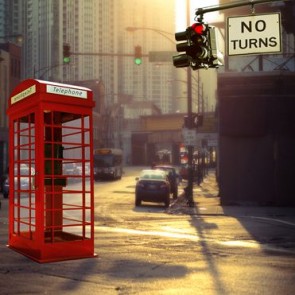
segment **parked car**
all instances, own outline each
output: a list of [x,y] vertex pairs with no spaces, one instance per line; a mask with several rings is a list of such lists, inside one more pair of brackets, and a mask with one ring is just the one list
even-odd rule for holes
[[[31,170],[31,174],[29,169],[26,165],[22,165],[21,164],[19,172],[17,168],[15,170],[15,175],[19,175],[19,177],[15,176],[14,181],[15,189],[20,189],[21,191],[25,191],[34,188],[34,184],[32,175],[35,175],[35,170],[32,166]],[[8,198],[9,194],[9,190],[10,184],[9,176],[7,176],[3,183],[2,191],[3,195],[4,198]],[[18,188],[18,181],[20,185]]]
[[170,185],[166,171],[151,169],[141,170],[140,176],[136,178],[137,182],[135,192],[135,205],[140,206],[142,201],[149,202],[157,202],[164,203],[167,208],[170,204]]
[[168,179],[170,183],[170,190],[173,195],[173,199],[176,199],[178,196],[178,184],[180,179],[180,175],[177,172],[175,168],[175,167],[168,165],[156,165],[152,167],[154,168],[152,169],[157,169],[161,170],[166,171],[168,175]]

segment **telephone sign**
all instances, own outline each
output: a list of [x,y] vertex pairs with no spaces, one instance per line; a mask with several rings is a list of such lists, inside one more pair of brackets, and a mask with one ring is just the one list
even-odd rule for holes
[[228,17],[227,22],[227,47],[228,55],[240,55],[270,53],[279,53],[282,51],[281,44],[281,20],[280,13],[274,13],[270,14],[266,14],[245,16]]

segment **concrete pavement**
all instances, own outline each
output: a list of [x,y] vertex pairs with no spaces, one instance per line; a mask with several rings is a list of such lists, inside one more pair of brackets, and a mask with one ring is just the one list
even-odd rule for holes
[[[0,259],[1,263],[0,276],[0,293],[9,295],[12,294],[58,294],[86,294],[90,293],[97,294],[128,294],[120,291],[121,285],[111,275],[109,281],[105,282],[101,272],[102,269],[110,271],[112,263],[108,261],[106,257],[91,259],[59,262],[52,264],[45,264],[41,265],[5,247],[8,241],[8,199],[4,199],[0,193],[1,206],[0,213]],[[228,216],[237,217],[250,216],[260,218],[272,218],[288,224],[295,228],[295,208],[279,207],[235,206],[221,206],[218,194],[218,188],[215,177],[214,172],[210,171],[202,184],[194,187],[194,196],[195,206],[191,208],[187,205],[186,200],[183,195],[180,195],[176,202],[172,203],[166,213],[175,214],[185,214],[205,216]],[[107,265],[103,269],[100,264]],[[142,263],[138,266],[142,268]],[[122,263],[122,259],[118,262]],[[88,274],[84,277],[84,273]]]

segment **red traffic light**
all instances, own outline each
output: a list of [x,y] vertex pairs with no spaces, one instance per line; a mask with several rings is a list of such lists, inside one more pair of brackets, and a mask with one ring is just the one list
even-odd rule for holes
[[194,23],[191,27],[196,34],[200,35],[204,34],[204,33],[206,30],[206,26],[204,24],[200,23]]

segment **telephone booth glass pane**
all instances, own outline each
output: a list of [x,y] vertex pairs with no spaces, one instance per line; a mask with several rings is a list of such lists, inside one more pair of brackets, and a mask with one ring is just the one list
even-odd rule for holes
[[13,129],[14,137],[14,167],[12,167],[14,176],[13,179],[9,179],[10,191],[13,199],[14,207],[13,225],[14,233],[20,236],[30,239],[34,239],[35,228],[36,224],[35,219],[35,114],[30,114],[14,121]]
[[52,111],[44,112],[44,120],[45,124],[44,128],[45,140],[44,150],[45,154],[44,162],[45,170],[45,200],[44,204],[45,228],[45,243],[51,243],[75,240],[91,239],[91,203],[90,150],[90,127],[89,116],[79,115],[64,112]]

